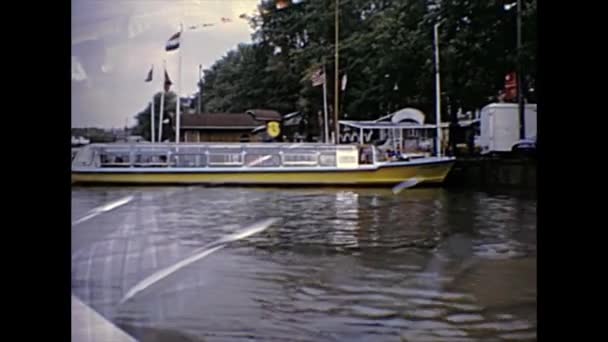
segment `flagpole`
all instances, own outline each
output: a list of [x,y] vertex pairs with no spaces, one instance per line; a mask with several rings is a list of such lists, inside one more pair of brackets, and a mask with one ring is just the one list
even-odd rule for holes
[[199,75],[198,73],[199,85],[198,103],[197,110],[197,114],[201,114],[201,110],[202,94],[202,64],[199,64]]
[[[177,104],[176,113],[176,144],[179,144],[180,140],[180,104],[181,82],[182,57],[181,51],[182,49],[180,46],[178,53],[178,78],[177,95],[177,99],[176,106]],[[180,22],[180,41],[181,39],[180,45],[183,44],[183,26]]]
[[323,78],[324,76],[323,85],[323,91],[324,113],[324,141],[325,143],[329,143],[329,137],[328,114],[327,93],[327,81],[325,63],[324,61],[323,68]]
[[[151,104],[151,113],[150,117],[151,131],[151,143],[154,143],[155,141],[155,126],[154,103],[155,105],[154,91],[153,94]],[[153,71],[154,65],[152,65],[152,73]]]
[[154,109],[154,95],[153,93],[151,104],[151,113],[150,117],[151,127],[151,142],[154,143],[155,141],[155,128]]
[[335,70],[334,75],[335,80],[334,111],[334,138],[335,144],[339,144],[339,86],[339,28],[339,0],[336,0],[335,3]]
[[165,80],[166,70],[166,60],[163,60],[163,76],[161,79],[162,83],[160,84],[162,85],[161,92],[160,111],[159,118],[159,126],[158,143],[162,142],[162,126],[163,122],[164,104],[165,91],[164,87],[166,79]]

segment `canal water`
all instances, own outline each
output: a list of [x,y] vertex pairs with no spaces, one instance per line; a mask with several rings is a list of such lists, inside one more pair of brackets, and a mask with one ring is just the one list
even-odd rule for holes
[[[76,188],[72,189],[72,220],[76,221],[88,215],[89,210],[130,195],[135,197],[127,204],[72,226],[72,292],[85,303],[141,341],[528,341],[536,339],[536,195],[528,193],[493,193],[432,188],[408,189],[395,196],[389,189],[313,189],[190,187]],[[156,283],[121,305],[120,300],[130,288],[155,271],[175,263],[202,246],[253,222],[275,216],[281,220],[261,233],[228,246]]]

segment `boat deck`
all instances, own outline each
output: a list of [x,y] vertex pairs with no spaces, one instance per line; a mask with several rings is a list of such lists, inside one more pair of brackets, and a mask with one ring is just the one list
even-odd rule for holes
[[454,162],[453,158],[445,157],[433,157],[415,158],[405,161],[391,161],[379,160],[378,152],[373,146],[339,145],[295,144],[228,144],[152,145],[89,145],[79,152],[72,165],[72,180],[78,183],[167,184],[280,185],[373,185],[396,184],[415,177],[422,183],[441,183]]

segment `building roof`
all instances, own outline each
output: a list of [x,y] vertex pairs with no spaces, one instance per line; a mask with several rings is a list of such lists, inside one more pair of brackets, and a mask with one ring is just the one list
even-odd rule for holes
[[259,109],[250,109],[245,112],[254,117],[258,120],[265,121],[280,121],[283,119],[281,114],[278,112],[273,110]]
[[182,129],[187,128],[210,129],[252,129],[264,123],[261,121],[254,120],[252,116],[245,113],[203,113],[201,114],[187,114],[181,115],[181,120],[180,125]]

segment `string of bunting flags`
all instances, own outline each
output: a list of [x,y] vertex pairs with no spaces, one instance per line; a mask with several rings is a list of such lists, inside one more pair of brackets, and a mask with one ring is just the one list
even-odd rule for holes
[[[164,104],[164,96],[166,92],[172,84],[166,69],[165,63],[163,60],[164,78],[162,85],[164,89],[161,93],[161,101],[159,110],[160,114],[157,141],[162,141],[162,135]],[[176,122],[175,139],[176,143],[179,143],[180,139],[179,135],[180,131],[180,102],[181,60],[181,51],[178,55],[178,77],[176,113],[175,118]],[[183,25],[180,24],[180,30],[169,38],[165,45],[165,51],[170,52],[175,51],[180,49],[183,30]],[[229,24],[234,22],[232,18],[228,17],[220,17],[218,22],[211,22],[191,25],[187,26],[187,30],[197,30],[203,28],[216,26],[218,24]],[[323,84],[326,89],[326,82],[324,69],[319,69],[313,79],[313,85],[316,86]],[[276,0],[275,5],[277,10],[281,10],[286,8],[293,4],[301,2],[297,0]],[[154,132],[154,97],[151,102],[151,139],[153,143],[155,139]],[[154,65],[152,65],[144,80],[146,83],[153,82],[153,73]],[[252,16],[242,12],[238,17],[239,19],[252,20]],[[342,81],[342,90],[344,90],[346,85],[346,74]],[[267,13],[267,10],[258,5],[261,14]],[[323,98],[326,102],[326,93]]]

